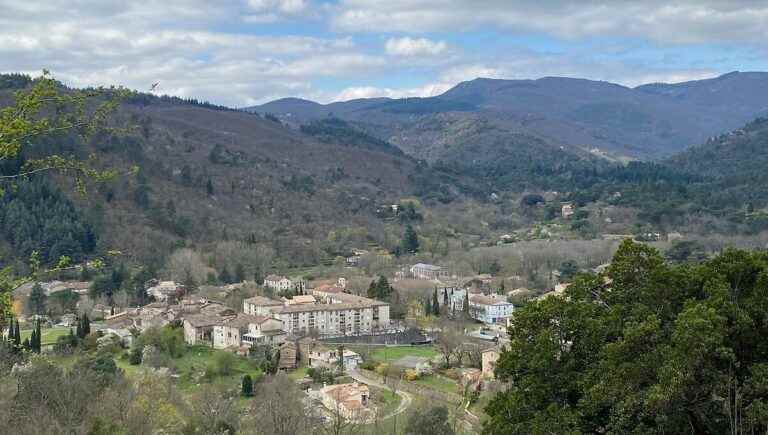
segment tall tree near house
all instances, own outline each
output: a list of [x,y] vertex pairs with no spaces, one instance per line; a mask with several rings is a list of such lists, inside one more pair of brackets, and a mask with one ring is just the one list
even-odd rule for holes
[[432,302],[431,297],[427,296],[424,301],[424,312],[425,316],[429,316],[433,314]]
[[437,288],[434,289],[432,306],[433,310],[433,314],[436,316],[440,316],[440,306],[437,293]]
[[405,229],[403,237],[401,244],[402,249],[405,253],[409,253],[413,254],[419,252],[419,243],[418,236],[412,225],[408,224]]
[[337,348],[338,356],[338,360],[339,372],[342,376],[345,372],[344,357],[344,350],[345,350],[343,345],[339,345],[338,350]]
[[246,374],[247,375],[244,375],[242,379],[241,394],[245,397],[252,397],[253,395],[253,383],[252,379],[250,375]]
[[470,314],[469,299],[469,291],[465,288],[465,292],[464,301],[462,307],[462,311],[465,318],[465,319],[469,320],[471,318]]
[[37,315],[41,315],[45,313],[46,303],[47,297],[44,290],[40,284],[36,282],[32,289],[29,297],[27,302],[27,306],[30,313]]

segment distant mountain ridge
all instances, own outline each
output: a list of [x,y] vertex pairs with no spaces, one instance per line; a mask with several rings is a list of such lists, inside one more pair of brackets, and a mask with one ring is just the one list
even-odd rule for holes
[[653,83],[632,88],[608,82],[574,78],[548,77],[532,80],[512,80],[480,78],[461,83],[437,97],[396,99],[384,98],[362,99],[324,104],[293,98],[282,99],[245,109],[260,113],[272,113],[284,121],[298,125],[329,116],[341,118],[378,137],[394,144],[415,157],[429,159],[432,153],[421,150],[425,135],[433,135],[434,131],[426,131],[434,118],[436,126],[448,114],[458,123],[480,118],[498,128],[536,137],[553,144],[583,150],[598,149],[611,153],[645,159],[668,156],[705,141],[710,137],[735,129],[757,117],[768,115],[768,72],[732,72],[715,78],[671,84]]

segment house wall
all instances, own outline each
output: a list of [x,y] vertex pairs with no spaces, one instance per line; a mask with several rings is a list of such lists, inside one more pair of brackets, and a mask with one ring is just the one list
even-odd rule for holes
[[213,327],[213,348],[222,349],[234,346],[238,348],[241,344],[241,336],[239,328],[227,326],[228,325],[218,325]]

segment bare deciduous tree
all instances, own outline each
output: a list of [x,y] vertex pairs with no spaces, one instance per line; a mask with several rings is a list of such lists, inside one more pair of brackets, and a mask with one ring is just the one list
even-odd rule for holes
[[251,433],[267,435],[298,435],[311,433],[315,426],[313,416],[308,414],[305,402],[305,395],[294,382],[281,373],[269,377],[259,384],[251,408],[252,419],[247,426]]

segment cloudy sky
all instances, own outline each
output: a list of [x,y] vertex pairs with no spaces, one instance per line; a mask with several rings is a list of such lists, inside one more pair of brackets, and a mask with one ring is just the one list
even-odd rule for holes
[[613,1],[507,0],[0,0],[0,72],[39,73],[43,68],[51,70],[56,77],[73,86],[119,84],[144,91],[159,81],[158,92],[240,107],[287,96],[297,96],[324,102],[376,96],[426,96],[439,94],[459,82],[479,77],[528,78],[557,75],[606,80],[630,86],[657,81],[672,82],[711,77],[730,71],[768,70],[768,2],[763,0]]

